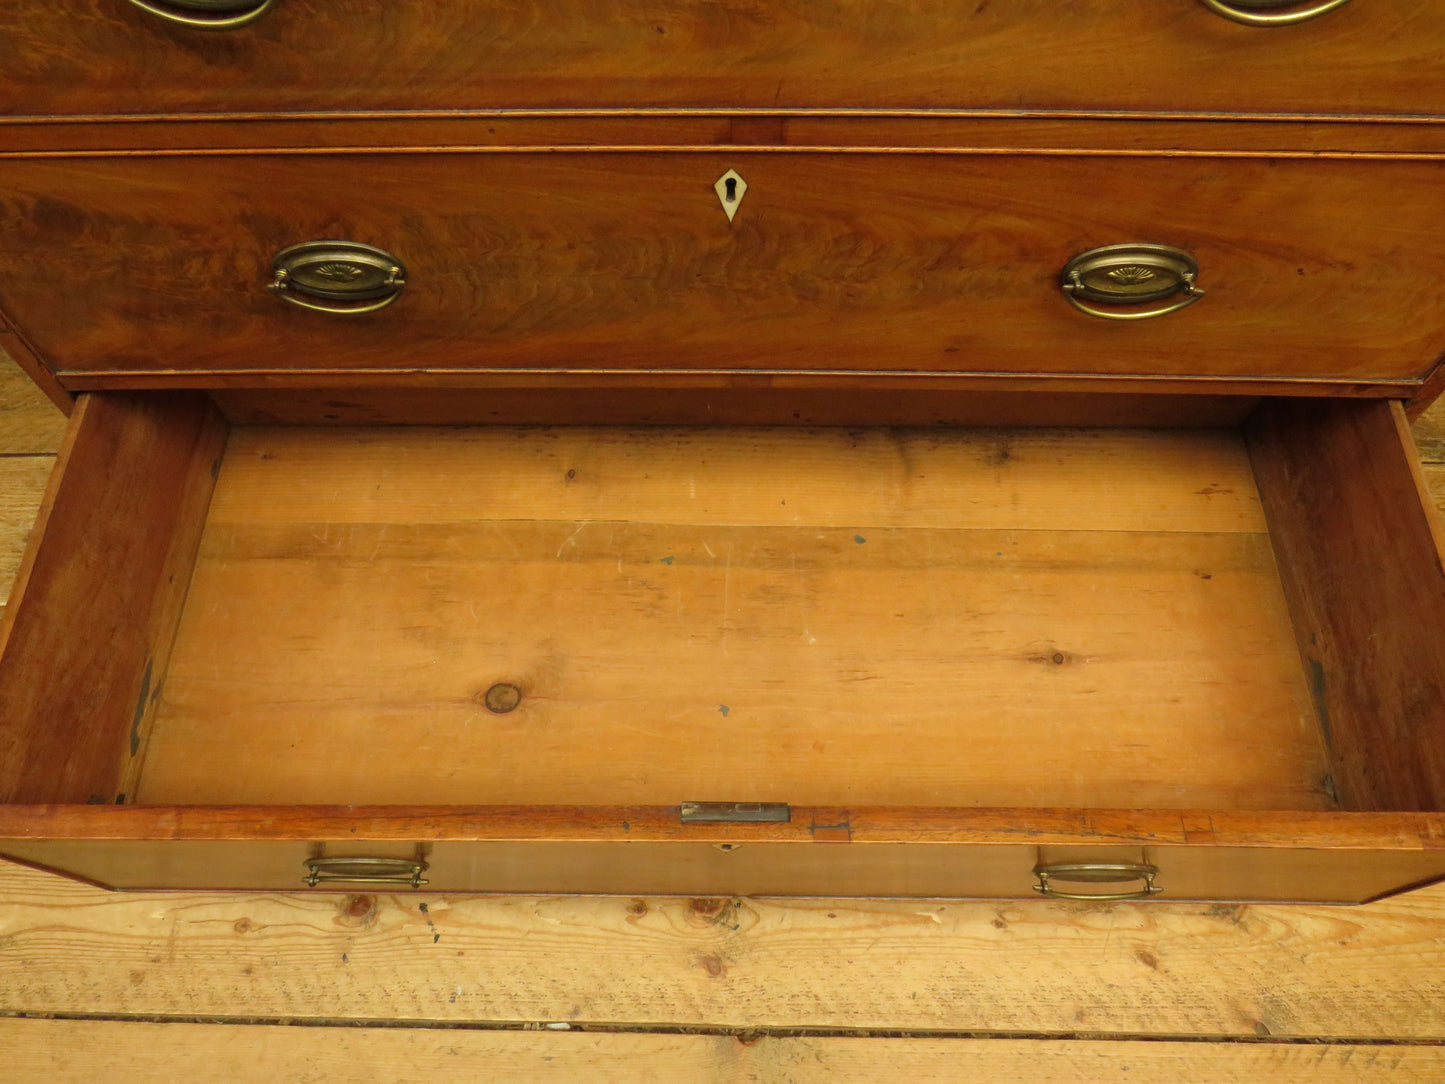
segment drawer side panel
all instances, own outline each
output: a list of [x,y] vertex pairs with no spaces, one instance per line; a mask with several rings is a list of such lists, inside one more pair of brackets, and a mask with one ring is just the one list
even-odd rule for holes
[[1334,781],[1344,808],[1364,810],[1439,810],[1445,807],[1445,571],[1441,557],[1442,530],[1422,475],[1404,411],[1396,402],[1320,402],[1303,409],[1287,400],[1265,403],[1245,428],[1312,698],[1333,766]]
[[228,427],[204,395],[174,394],[155,396],[87,396],[75,411],[0,630],[0,800],[78,802],[115,800],[130,762],[141,753],[154,695],[159,691]]

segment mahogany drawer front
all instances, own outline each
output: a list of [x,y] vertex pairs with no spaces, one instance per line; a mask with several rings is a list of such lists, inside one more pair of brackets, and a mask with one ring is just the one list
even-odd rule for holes
[[1362,901],[1445,875],[1445,654],[1434,632],[1445,618],[1440,538],[1399,404],[1365,400],[1264,400],[1239,430],[1035,429],[955,431],[696,428],[231,428],[204,393],[98,393],[82,397],[0,633],[0,853],[116,887],[347,888],[370,884],[449,891],[1037,897]]
[[1445,17],[1435,5],[1356,0],[1295,27],[1239,26],[1195,0],[1020,0],[974,5],[848,0],[826,5],[748,0],[674,0],[645,7],[588,0],[479,0],[473,3],[425,0],[379,6],[370,0],[280,0],[254,24],[225,33],[176,28],[122,0],[13,0],[0,15],[0,98],[6,112],[19,115],[571,107],[941,108],[1423,114],[1445,113],[1445,78],[1437,61],[1445,46]]
[[[1445,350],[1445,327],[1431,317],[1445,301],[1445,249],[1420,242],[1437,231],[1441,167],[1434,162],[1139,156],[601,151],[597,152],[211,156],[9,161],[0,166],[0,305],[35,351],[73,389],[148,377],[153,384],[285,372],[300,381],[337,374],[545,370],[965,373],[1413,382],[1423,379]],[[1120,322],[1076,312],[1059,287],[1063,264],[1086,249],[1131,241],[1171,245],[1197,259],[1203,296],[1187,309],[1157,318]],[[297,309],[267,292],[277,251],[320,238],[373,244],[405,264],[406,287],[394,305],[368,315],[333,315]],[[715,184],[731,169],[744,182],[731,222]]]

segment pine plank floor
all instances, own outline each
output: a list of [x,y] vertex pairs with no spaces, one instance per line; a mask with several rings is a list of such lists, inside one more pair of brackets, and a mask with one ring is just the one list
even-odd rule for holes
[[[0,864],[0,1077],[8,1081],[207,1079],[223,1081],[760,1081],[885,1080],[1219,1082],[1445,1081],[1445,885],[1360,908],[1124,904],[476,898],[373,894],[111,894],[13,864]],[[62,430],[59,413],[0,359],[0,603],[5,599]],[[1445,507],[1445,404],[1416,426],[1436,502]]]

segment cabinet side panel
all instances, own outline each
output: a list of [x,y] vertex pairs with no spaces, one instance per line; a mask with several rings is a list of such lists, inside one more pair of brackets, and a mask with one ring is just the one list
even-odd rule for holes
[[226,425],[206,396],[188,395],[86,395],[75,412],[0,631],[0,801],[106,802],[114,799],[128,753],[138,753],[149,702],[160,682],[225,438]]
[[1425,486],[1403,408],[1397,402],[1273,401],[1261,407],[1246,426],[1254,467],[1296,629],[1305,674],[1329,751],[1341,804],[1350,809],[1408,811],[1441,809],[1445,796],[1445,574],[1441,561],[1441,531]]

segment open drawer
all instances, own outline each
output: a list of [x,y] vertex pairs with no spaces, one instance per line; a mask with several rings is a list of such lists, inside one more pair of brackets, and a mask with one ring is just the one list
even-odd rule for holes
[[0,638],[0,854],[116,887],[278,889],[377,883],[439,891],[876,895],[1361,901],[1445,875],[1445,584],[1438,534],[1400,405],[1385,400],[1266,400],[1213,411],[1216,427],[1162,428],[414,427],[234,426],[204,393],[93,393],[80,401]]

